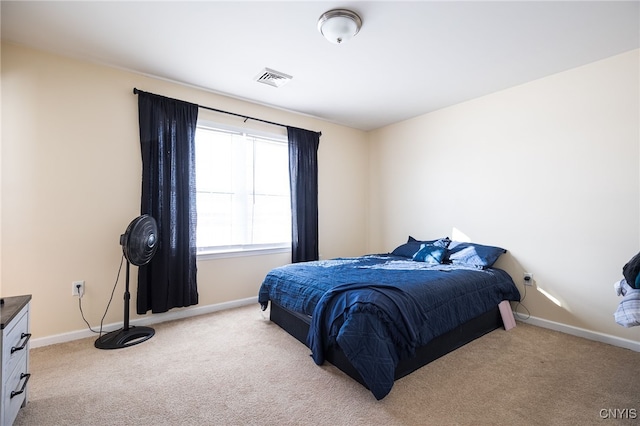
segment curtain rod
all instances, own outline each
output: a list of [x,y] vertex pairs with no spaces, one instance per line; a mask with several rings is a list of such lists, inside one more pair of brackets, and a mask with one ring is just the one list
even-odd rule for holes
[[[245,119],[244,122],[250,119],[251,120],[261,122],[272,125],[283,127],[296,127],[294,126],[289,126],[282,124],[270,121],[265,120],[231,112],[218,109],[200,105],[196,105],[200,108],[210,110],[216,112],[235,116],[240,117]],[[145,93],[149,93],[151,92],[145,92],[138,89],[134,87],[132,92],[137,95],[139,92]],[[323,134],[320,132],[315,132],[320,136]],[[152,94],[158,96],[162,96],[160,95]]]

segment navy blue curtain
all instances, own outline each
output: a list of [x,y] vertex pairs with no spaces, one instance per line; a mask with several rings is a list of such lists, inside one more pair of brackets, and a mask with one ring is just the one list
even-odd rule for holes
[[292,263],[319,260],[318,227],[318,176],[317,153],[319,142],[320,133],[292,127],[287,127],[289,150],[289,161],[292,217]]
[[144,314],[150,310],[154,313],[165,312],[172,308],[198,304],[196,276],[196,218],[195,175],[195,134],[198,111],[197,105],[137,90],[138,96],[140,138],[142,158],[142,187],[141,214],[149,214],[157,221],[160,243],[154,256],[148,264],[138,267],[137,314]]

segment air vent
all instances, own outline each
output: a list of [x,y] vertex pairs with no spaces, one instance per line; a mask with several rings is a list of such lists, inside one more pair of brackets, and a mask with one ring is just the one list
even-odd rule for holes
[[290,81],[293,77],[288,75],[268,68],[264,68],[264,70],[254,78],[257,82],[266,84],[275,87],[280,87]]

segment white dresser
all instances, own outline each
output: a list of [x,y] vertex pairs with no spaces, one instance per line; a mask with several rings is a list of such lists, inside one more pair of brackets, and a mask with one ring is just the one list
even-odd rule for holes
[[2,365],[0,371],[0,381],[2,386],[0,390],[0,426],[9,426],[13,424],[20,408],[25,406],[27,402],[27,385],[30,377],[29,370],[29,349],[30,329],[29,314],[31,295],[8,297],[3,298],[0,310],[2,333],[0,337],[0,352],[2,356]]

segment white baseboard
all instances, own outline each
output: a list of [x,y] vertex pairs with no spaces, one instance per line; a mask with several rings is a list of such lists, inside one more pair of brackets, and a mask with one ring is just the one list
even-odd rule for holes
[[640,342],[622,338],[577,327],[544,319],[531,316],[527,320],[516,317],[517,321],[561,332],[575,336],[616,346],[632,350],[636,352],[640,352]]
[[[544,319],[531,316],[526,320],[516,316],[517,321],[553,330],[580,337],[629,349],[640,353],[640,342],[609,335]],[[252,297],[233,301],[210,305],[193,307],[159,314],[155,314],[131,320],[130,325],[144,326],[174,320],[196,316],[253,304],[258,304],[257,297]],[[97,338],[97,334],[85,329],[56,335],[32,339],[29,347],[34,348],[91,337]],[[103,326],[103,331],[108,332],[122,328],[122,322]]]
[[[146,326],[163,322],[196,316],[253,304],[256,304],[256,308],[259,309],[257,297],[254,297],[216,304],[211,305],[191,307],[164,313],[150,315],[143,317],[130,320],[130,326]],[[96,340],[99,335],[87,329],[85,329],[46,337],[31,339],[30,344],[31,348],[41,347],[95,336]],[[103,332],[113,331],[123,327],[122,323],[103,325]]]

